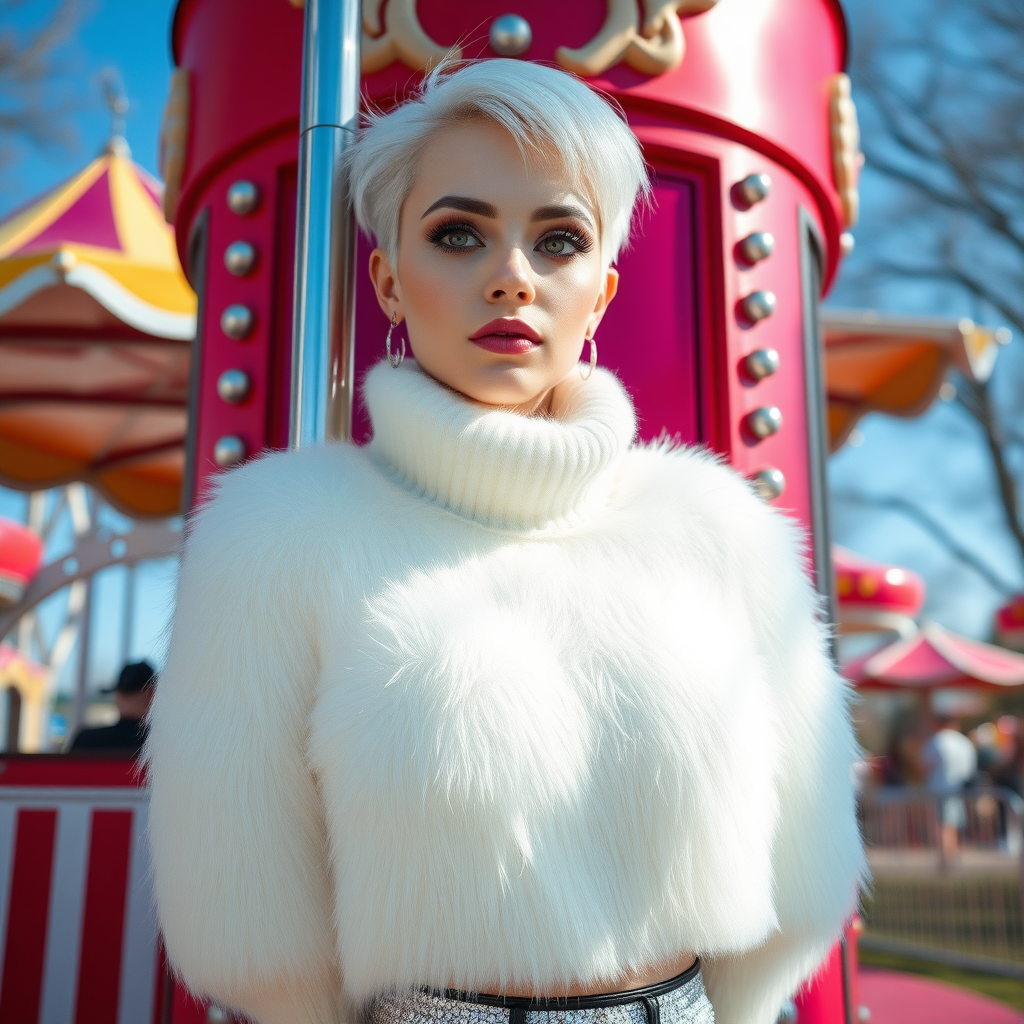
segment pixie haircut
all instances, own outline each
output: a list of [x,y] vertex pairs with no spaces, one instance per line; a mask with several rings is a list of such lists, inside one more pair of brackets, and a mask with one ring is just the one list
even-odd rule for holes
[[401,207],[413,187],[420,154],[440,130],[484,117],[508,130],[525,158],[559,159],[568,178],[593,206],[601,239],[601,254],[605,266],[611,265],[628,241],[634,206],[649,196],[650,186],[640,146],[618,109],[571,74],[541,64],[509,59],[493,59],[474,62],[444,61],[426,76],[415,96],[388,112],[369,111],[346,157],[350,192],[358,224],[386,252],[393,267],[397,267],[398,234]]

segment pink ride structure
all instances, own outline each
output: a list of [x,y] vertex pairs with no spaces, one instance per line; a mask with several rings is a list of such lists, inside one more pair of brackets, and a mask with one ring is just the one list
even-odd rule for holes
[[[414,85],[425,67],[456,47],[465,58],[508,56],[551,63],[576,72],[620,103],[653,169],[655,200],[621,266],[622,287],[600,331],[601,363],[619,374],[636,401],[643,438],[669,435],[716,450],[749,478],[765,499],[784,507],[805,525],[813,541],[812,570],[821,593],[832,599],[824,481],[826,442],[818,303],[834,276],[856,214],[859,159],[856,120],[845,74],[845,23],[837,0],[519,0],[512,16],[504,0],[363,0],[361,89],[366,100],[387,107]],[[185,486],[188,505],[201,498],[213,473],[263,449],[288,444],[304,14],[301,0],[179,0],[173,27],[174,76],[162,137],[166,213],[175,226],[180,259],[199,302]],[[853,930],[831,953],[818,978],[795,999],[799,1024],[854,1024],[858,1004]],[[362,271],[355,290],[355,375],[381,358],[386,325]],[[200,1021],[209,1013],[178,991],[172,999],[154,999],[154,1020]],[[352,436],[363,441],[368,425],[356,402]],[[355,262],[364,267],[370,246],[360,238]]]

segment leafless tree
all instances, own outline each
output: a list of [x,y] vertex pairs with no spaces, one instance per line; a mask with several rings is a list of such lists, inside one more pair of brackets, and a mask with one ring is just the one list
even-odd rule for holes
[[75,136],[70,116],[74,101],[72,86],[65,77],[61,59],[63,49],[80,20],[81,0],[60,0],[40,24],[30,30],[20,31],[13,26],[12,19],[18,8],[28,7],[28,0],[0,0],[0,175],[17,157],[20,144],[44,148],[66,148],[73,144]]
[[[863,145],[870,171],[887,179],[889,200],[883,215],[873,219],[856,276],[863,281],[914,281],[940,287],[960,297],[960,309],[980,310],[982,317],[1012,325],[1019,340],[1024,334],[1024,2],[1020,0],[936,0],[918,5],[912,17],[897,3],[883,17],[877,8],[864,10],[851,67],[862,123]],[[1024,560],[1024,536],[1012,448],[1023,443],[1008,427],[1024,413],[1024,394],[997,404],[990,384],[956,380],[957,400],[982,430],[995,475],[1006,524]]]

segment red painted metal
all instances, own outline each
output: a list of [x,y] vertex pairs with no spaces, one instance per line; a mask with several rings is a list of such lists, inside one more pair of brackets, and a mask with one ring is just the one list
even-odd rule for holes
[[[665,434],[711,446],[745,474],[774,466],[784,472],[788,486],[777,503],[811,526],[813,485],[809,439],[819,428],[808,409],[808,376],[814,368],[805,366],[807,231],[820,237],[822,282],[829,283],[839,260],[840,206],[833,180],[828,117],[828,80],[845,65],[845,28],[837,0],[722,0],[713,10],[683,20],[687,52],[679,68],[651,78],[621,63],[591,82],[620,102],[652,168],[658,201],[631,250],[620,260],[621,287],[598,336],[600,362],[618,371],[636,401],[644,438]],[[174,59],[190,72],[192,116],[176,226],[181,259],[202,299],[191,466],[194,501],[204,495],[214,471],[213,450],[219,437],[237,434],[251,451],[284,445],[287,437],[298,116],[301,76],[302,12],[281,0],[179,0],[173,28]],[[533,26],[533,42],[526,58],[553,62],[557,46],[580,46],[598,32],[607,11],[606,0],[519,0],[515,10]],[[493,56],[487,42],[491,19],[508,12],[504,0],[419,0],[415,8],[426,33],[442,45],[462,44],[466,56]],[[840,1024],[846,1014],[838,946],[820,979],[801,998],[801,1024]],[[381,358],[386,324],[364,274],[357,292],[356,364],[361,370]],[[397,63],[363,79],[369,100],[386,107],[415,85],[419,74]],[[751,172],[768,172],[773,188],[767,200],[745,211],[732,204],[732,186]],[[738,370],[744,356],[759,347],[774,347],[782,357],[779,372],[755,384]],[[226,338],[218,323],[226,305],[244,303],[255,313],[255,330],[243,343]],[[775,239],[774,255],[750,268],[735,259],[736,244],[751,231],[770,231]],[[224,249],[235,239],[255,244],[260,258],[251,277],[235,278],[223,268]],[[244,369],[254,383],[249,399],[235,407],[217,397],[216,378],[227,368]],[[778,307],[771,318],[749,327],[737,313],[743,297],[760,288],[775,292]],[[765,404],[780,408],[784,424],[777,434],[759,442],[743,428],[746,415]],[[241,178],[258,184],[262,202],[252,214],[238,217],[225,204],[227,188]],[[365,440],[369,424],[356,404],[354,438]],[[364,266],[371,247],[360,241],[359,260]],[[195,258],[205,237],[206,262]]]
[[842,1021],[846,1003],[846,994],[844,990],[843,949],[842,945],[836,944],[816,975],[807,983],[797,999],[798,1007],[797,1024],[804,1024],[808,1021]]
[[135,1024],[168,1024],[163,1010],[166,992],[163,958],[158,946],[145,843],[145,818],[148,802],[139,771],[132,762],[39,755],[19,755],[0,760],[0,1024],[27,1024],[42,1018],[81,1024],[130,1021]]
[[16,853],[9,881],[10,900],[7,925],[8,934],[18,938],[5,951],[2,979],[0,983],[0,1024],[21,1024],[39,1019],[47,922],[50,900],[56,812],[49,810],[21,810],[17,817],[14,840]]
[[134,761],[98,757],[34,754],[0,756],[0,794],[5,788],[16,787],[46,788],[51,787],[122,787],[139,785],[141,780],[140,770]]
[[31,530],[15,521],[0,517],[0,583],[5,585],[0,592],[0,606],[8,599],[12,604],[29,584],[41,565],[43,556],[43,545],[41,539]]
[[79,964],[79,978],[75,1020],[80,1021],[116,1021],[120,991],[121,958],[124,933],[132,824],[132,812],[119,810],[98,810],[93,813],[87,872],[87,885],[82,927],[83,940]]

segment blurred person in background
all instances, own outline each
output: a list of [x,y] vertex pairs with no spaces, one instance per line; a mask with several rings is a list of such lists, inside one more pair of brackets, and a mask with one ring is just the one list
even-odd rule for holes
[[1020,795],[1024,796],[1024,745],[1022,739],[1020,720],[1012,715],[1002,715],[995,724],[1001,755],[990,774],[995,785],[1008,788]]
[[[920,765],[925,774],[925,784],[930,791],[943,794],[963,788],[974,779],[977,772],[977,753],[970,739],[961,732],[960,723],[954,716],[946,714],[934,714],[936,730],[920,751]],[[941,850],[946,860],[956,854],[959,843],[959,832],[966,824],[966,812],[962,798],[947,796],[939,801]]]
[[69,753],[88,751],[122,752],[134,756],[139,753],[146,738],[147,730],[145,719],[155,692],[156,676],[154,668],[146,661],[126,665],[122,670],[117,683],[112,689],[115,705],[119,714],[119,721],[109,726],[80,729],[70,745]]

